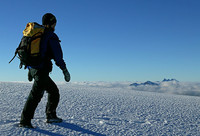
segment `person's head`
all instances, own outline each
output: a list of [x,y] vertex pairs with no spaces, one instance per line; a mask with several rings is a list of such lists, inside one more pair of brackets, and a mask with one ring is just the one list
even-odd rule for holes
[[57,22],[56,18],[53,14],[49,13],[45,13],[47,14],[43,15],[42,19],[42,23],[46,28],[50,28],[54,30],[55,30],[56,22]]

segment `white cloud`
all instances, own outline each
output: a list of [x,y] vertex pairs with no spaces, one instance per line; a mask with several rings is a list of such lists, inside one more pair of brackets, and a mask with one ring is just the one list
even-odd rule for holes
[[188,82],[179,82],[172,81],[168,82],[161,82],[158,86],[146,85],[136,87],[132,86],[130,87],[132,90],[141,91],[156,92],[161,93],[176,94],[183,95],[196,96],[200,96],[200,83]]

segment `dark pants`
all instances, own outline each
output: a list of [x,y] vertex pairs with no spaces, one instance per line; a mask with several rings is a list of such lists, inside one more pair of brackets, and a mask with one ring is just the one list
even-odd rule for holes
[[59,91],[56,85],[49,76],[49,72],[42,70],[30,69],[29,72],[30,72],[29,74],[34,78],[34,82],[32,88],[25,105],[21,116],[21,122],[31,121],[32,118],[33,120],[34,114],[34,113],[38,105],[38,104],[43,96],[45,90],[48,94],[48,101],[46,107],[46,114],[47,118],[49,116],[56,115],[56,109],[58,105],[60,96],[59,93]]

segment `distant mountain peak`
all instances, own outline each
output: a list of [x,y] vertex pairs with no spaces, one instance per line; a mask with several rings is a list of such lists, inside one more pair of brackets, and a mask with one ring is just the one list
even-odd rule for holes
[[143,85],[147,85],[158,86],[159,84],[154,82],[148,81],[147,81],[143,83],[134,83],[129,86],[135,86],[135,87]]
[[166,82],[172,82],[170,81],[176,82],[180,82],[178,80],[174,79],[168,79],[164,78],[164,80],[160,82],[157,82],[147,81],[143,83],[133,83],[129,85],[132,86],[136,86],[134,87],[145,85],[158,86],[161,84],[159,83]]
[[174,79],[167,79],[163,78],[165,79],[161,82],[167,82],[171,81],[180,82],[178,80]]

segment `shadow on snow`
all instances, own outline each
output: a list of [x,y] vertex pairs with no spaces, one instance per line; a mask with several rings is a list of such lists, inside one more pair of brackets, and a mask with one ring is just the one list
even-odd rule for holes
[[[66,129],[70,129],[74,131],[79,132],[83,134],[85,134],[97,136],[107,136],[105,135],[91,131],[92,130],[85,129],[77,125],[69,123],[63,122],[61,123],[56,123],[52,125],[56,125],[62,127]],[[37,132],[49,135],[56,136],[64,136],[64,135],[56,133],[50,132],[46,130],[43,130],[39,128],[35,128],[37,129],[33,129],[33,131],[37,131]]]

